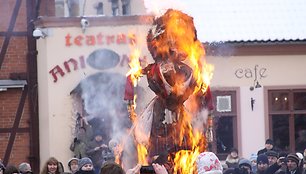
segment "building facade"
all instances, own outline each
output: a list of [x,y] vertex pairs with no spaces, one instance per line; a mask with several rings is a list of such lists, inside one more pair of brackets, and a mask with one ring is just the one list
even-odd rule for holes
[[[0,146],[9,149],[2,152],[1,158],[8,163],[18,163],[24,160],[30,160],[37,171],[50,156],[54,156],[64,163],[74,155],[69,147],[76,135],[75,129],[77,113],[88,116],[89,122],[96,127],[103,126],[119,132],[121,124],[114,124],[123,121],[127,116],[124,109],[126,103],[122,100],[125,75],[128,70],[128,61],[134,50],[140,50],[140,60],[143,65],[154,62],[146,46],[146,36],[154,17],[145,15],[144,6],[137,1],[130,0],[126,9],[125,1],[97,1],[90,3],[86,1],[54,1],[39,1],[38,5],[31,1],[20,1],[7,5],[11,11],[20,4],[22,8],[33,9],[41,17],[35,21],[35,29],[39,30],[36,36],[36,43],[33,42],[32,32],[34,28],[24,28],[36,15],[29,12],[31,17],[19,20],[23,21],[24,36],[20,37],[21,33],[14,30],[4,30],[10,26],[8,21],[2,28],[2,43],[0,59],[2,66],[0,75],[2,80],[17,80],[20,87],[0,92],[3,111],[0,120],[10,120],[21,117],[26,126],[22,127],[11,121],[4,121],[0,128],[4,143]],[[264,147],[265,139],[270,138],[274,139],[276,146],[285,151],[301,151],[305,147],[306,113],[306,82],[305,78],[306,72],[304,66],[306,62],[306,44],[302,41],[262,42],[232,42],[220,44],[204,44],[206,51],[206,61],[215,67],[213,78],[211,82],[215,105],[214,118],[214,140],[211,149],[223,159],[232,147],[238,148],[240,156],[247,158],[253,153]],[[22,54],[23,65],[21,69],[8,67],[17,66],[14,62],[10,64],[4,61],[14,60],[15,53],[6,52],[4,57],[3,51],[7,44],[6,38],[15,38],[23,38],[21,45],[27,45]],[[138,113],[155,96],[144,79],[139,84],[139,99]],[[22,72],[28,74],[25,78],[16,79],[9,75]],[[21,154],[17,160],[14,154],[18,152],[18,147],[28,154]],[[23,147],[19,146],[17,140],[28,143]],[[101,116],[109,120],[97,121]],[[12,47],[21,43],[17,43],[9,42]],[[103,115],[116,115],[115,119]],[[13,102],[15,111],[10,110]],[[117,138],[123,135],[111,134]],[[19,135],[23,137],[10,140]],[[98,9],[103,5],[102,12]],[[112,124],[107,124],[110,119]],[[20,100],[18,104],[18,95]]]

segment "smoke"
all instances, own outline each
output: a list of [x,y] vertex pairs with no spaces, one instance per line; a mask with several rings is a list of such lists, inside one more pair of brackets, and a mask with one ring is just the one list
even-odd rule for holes
[[183,3],[183,1],[179,0],[144,0],[144,4],[147,11],[147,13],[152,14],[156,16],[160,16],[164,13],[165,13],[167,9],[185,10],[185,7]]
[[99,73],[93,75],[81,82],[83,105],[84,103],[84,108],[89,117],[95,117],[107,119],[113,120],[112,119],[116,120],[117,117],[114,117],[115,114],[119,116],[123,116],[122,113],[124,110],[125,105],[122,96],[123,96],[124,88],[125,77],[123,75],[115,73]]
[[[81,96],[82,97],[84,110],[86,111],[86,118],[93,128],[93,131],[101,131],[105,134],[106,138],[106,143],[111,140],[119,142],[119,144],[123,146],[124,150],[122,159],[126,168],[133,167],[136,163],[137,158],[133,159],[133,155],[136,155],[134,143],[130,130],[131,124],[130,120],[128,116],[127,105],[123,99],[124,95],[126,78],[124,75],[116,73],[105,72],[102,72],[92,75],[85,79],[80,83],[81,91],[82,91]],[[141,101],[143,94],[141,89],[138,89],[139,92],[138,97]]]

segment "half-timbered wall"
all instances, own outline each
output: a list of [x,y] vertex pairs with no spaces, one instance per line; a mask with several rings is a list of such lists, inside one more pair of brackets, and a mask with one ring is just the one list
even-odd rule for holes
[[[17,166],[22,162],[30,162],[34,172],[37,173],[39,168],[39,153],[37,101],[36,58],[36,44],[35,40],[32,36],[33,26],[31,22],[34,18],[35,12],[35,0],[16,0],[12,1],[4,0],[0,0],[0,90],[0,158],[5,165],[10,164]],[[27,83],[22,86],[3,87],[8,80],[15,81],[25,80]]]

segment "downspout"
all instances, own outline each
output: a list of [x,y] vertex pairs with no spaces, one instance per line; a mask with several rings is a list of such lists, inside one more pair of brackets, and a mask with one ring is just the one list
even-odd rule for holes
[[38,53],[36,45],[36,39],[32,35],[34,29],[34,25],[33,21],[36,20],[39,14],[39,9],[41,0],[27,0],[26,8],[27,10],[27,43],[28,47],[27,56],[27,69],[28,91],[28,97],[30,117],[30,124],[29,122],[30,129],[29,133],[30,137],[30,152],[29,161],[32,168],[33,173],[39,173],[40,169],[40,165],[39,132],[39,126],[38,103],[38,94],[37,71],[37,55]]

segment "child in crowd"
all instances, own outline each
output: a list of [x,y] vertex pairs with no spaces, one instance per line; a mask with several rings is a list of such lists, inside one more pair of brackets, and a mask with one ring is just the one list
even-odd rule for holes
[[95,174],[93,163],[90,158],[86,157],[83,158],[78,161],[78,172],[77,170],[76,174]]
[[68,167],[71,173],[71,174],[75,174],[78,170],[78,163],[79,159],[77,158],[71,158],[68,162]]

